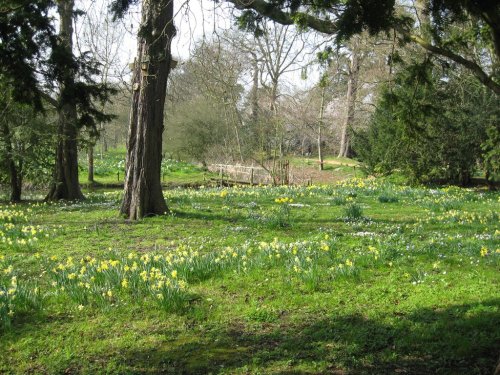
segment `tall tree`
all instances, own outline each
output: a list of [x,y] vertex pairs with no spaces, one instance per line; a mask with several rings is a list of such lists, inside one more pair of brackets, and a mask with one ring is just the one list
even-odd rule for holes
[[324,123],[325,101],[326,87],[328,83],[327,75],[323,75],[319,83],[320,88],[321,90],[321,94],[320,109],[318,123],[318,133],[317,140],[318,154],[319,170],[324,170],[324,161],[322,144],[323,142],[323,131]]
[[200,93],[210,102],[223,109],[224,115],[220,122],[224,123],[227,129],[224,139],[225,147],[231,154],[232,161],[238,160],[243,163],[243,143],[242,134],[243,121],[241,111],[238,105],[240,101],[243,88],[239,81],[244,69],[244,62],[242,58],[237,55],[238,52],[225,38],[221,40],[218,38],[210,42],[204,42],[195,48],[191,61],[187,65],[187,70],[191,72],[196,79]]
[[[121,213],[130,219],[134,220],[150,215],[165,214],[168,208],[162,193],[161,180],[162,137],[164,126],[164,109],[167,81],[171,68],[172,59],[171,52],[171,42],[175,34],[173,0],[152,0],[143,2],[141,26],[138,36],[138,51],[133,74],[133,89],[127,148],[125,188],[121,209]],[[123,16],[131,3],[119,1],[113,4],[113,9],[117,16]]]
[[[113,22],[111,12],[106,1],[101,4],[97,3],[88,9],[82,20],[80,29],[76,31],[77,48],[81,52],[86,51],[90,51],[100,63],[100,73],[96,80],[101,83],[107,85],[111,82],[117,83],[123,76],[125,71],[128,71],[128,60],[124,62],[122,47],[126,33],[122,23]],[[88,181],[94,184],[94,150],[99,138],[101,145],[101,154],[107,151],[108,144],[106,134],[106,128],[102,122],[98,124],[97,133],[92,128],[88,133],[87,147],[88,169]],[[103,112],[109,110],[109,103],[104,103],[100,109]]]
[[342,124],[341,132],[340,147],[338,157],[351,157],[349,134],[350,129],[354,121],[356,101],[358,88],[358,82],[360,66],[360,58],[357,46],[354,46],[351,51],[350,63],[348,67],[348,85],[346,97],[346,112],[344,120]]
[[[7,84],[13,88],[12,95],[14,100],[34,105],[37,110],[42,110],[44,105],[49,105],[56,109],[58,120],[58,135],[59,141],[57,147],[53,181],[47,199],[83,199],[78,183],[77,142],[78,129],[84,126],[95,128],[95,123],[111,119],[96,108],[99,102],[106,101],[111,91],[104,85],[95,84],[92,77],[99,73],[98,66],[89,54],[83,53],[77,57],[73,54],[73,20],[80,13],[74,10],[74,0],[60,0],[56,2],[45,0],[30,2],[13,0],[0,9],[0,72]],[[50,12],[55,5],[59,15],[59,34],[55,35],[54,19]]]
[[74,97],[76,66],[73,57],[73,24],[74,0],[60,0],[57,4],[60,22],[59,43],[57,50],[60,67],[57,77],[60,91],[58,98],[58,132],[59,138],[57,148],[53,182],[46,199],[51,200],[65,199],[72,200],[80,200],[84,198],[80,188],[78,177],[78,151],[77,103]]

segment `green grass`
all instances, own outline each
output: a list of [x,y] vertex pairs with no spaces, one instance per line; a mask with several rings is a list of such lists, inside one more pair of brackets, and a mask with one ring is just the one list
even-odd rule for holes
[[[91,193],[87,202],[76,204],[26,204],[0,207],[0,290],[12,288],[12,276],[16,276],[16,299],[10,300],[13,316],[4,311],[0,327],[0,373],[47,373],[304,374],[393,374],[491,374],[496,364],[500,339],[500,233],[499,228],[500,194],[474,190],[409,188],[371,180],[354,180],[337,186],[236,188],[218,189],[179,189],[164,191],[172,213],[131,223],[118,217],[119,192]],[[353,220],[346,216],[346,207],[359,206],[363,215]],[[159,279],[171,279],[172,285],[157,289]],[[139,269],[130,271],[135,261]],[[90,289],[77,283],[89,283]]]
[[[96,153],[94,157],[94,176],[95,186],[114,187],[123,186],[125,171],[125,163],[126,149],[122,147],[115,149],[110,149],[105,154]],[[190,163],[178,161],[170,159],[163,159],[162,164],[161,177],[163,185],[172,187],[190,185],[203,185],[212,175],[201,168]],[[80,182],[84,187],[90,187],[88,180],[88,162],[85,155],[81,154],[79,164],[80,172],[79,176]]]

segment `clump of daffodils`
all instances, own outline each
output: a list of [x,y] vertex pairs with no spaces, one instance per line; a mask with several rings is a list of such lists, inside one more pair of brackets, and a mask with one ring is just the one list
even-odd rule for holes
[[276,198],[274,201],[279,204],[288,204],[293,203],[293,199],[288,197],[279,197],[281,198]]

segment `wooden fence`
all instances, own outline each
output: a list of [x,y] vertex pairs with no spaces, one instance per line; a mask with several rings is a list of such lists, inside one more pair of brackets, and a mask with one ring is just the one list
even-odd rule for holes
[[290,184],[290,176],[289,161],[283,161],[278,163],[276,168],[274,168],[274,174],[272,169],[265,170],[265,168],[258,166],[248,166],[224,164],[213,164],[208,166],[209,171],[218,174],[218,177],[214,179],[221,185],[228,184],[241,184],[256,185],[261,184],[265,185],[270,184]]

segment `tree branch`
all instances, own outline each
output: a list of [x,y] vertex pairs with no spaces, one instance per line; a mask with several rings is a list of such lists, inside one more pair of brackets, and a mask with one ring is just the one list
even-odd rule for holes
[[446,57],[455,62],[463,66],[472,72],[479,80],[482,83],[498,95],[500,95],[500,84],[496,82],[486,73],[483,70],[478,64],[448,50],[431,44],[427,42],[422,38],[416,35],[406,34],[411,40],[426,50],[435,54],[440,55]]
[[[257,12],[261,15],[269,18],[281,24],[286,25],[295,24],[294,19],[300,20],[300,23],[319,32],[331,35],[336,34],[339,30],[337,23],[333,21],[321,19],[305,13],[297,12],[292,14],[279,9],[267,1],[263,0],[225,0],[234,4],[237,9],[244,10],[253,10]],[[420,37],[412,34],[399,25],[398,32],[431,53],[446,57],[470,70],[475,77],[483,84],[499,96],[500,94],[500,84],[494,81],[478,64],[459,55],[451,51],[435,45],[430,44]]]
[[254,10],[261,15],[269,18],[276,22],[285,25],[291,25],[296,23],[295,19],[300,20],[300,22],[317,31],[327,34],[334,34],[338,32],[338,28],[336,24],[330,21],[321,19],[302,12],[294,12],[293,14],[282,11],[275,6],[264,0],[226,0],[229,2],[234,4],[237,9],[242,10]]
[[50,95],[46,93],[42,90],[41,89],[37,89],[38,94],[52,106],[55,108],[59,107],[58,106],[58,101],[50,96]]

